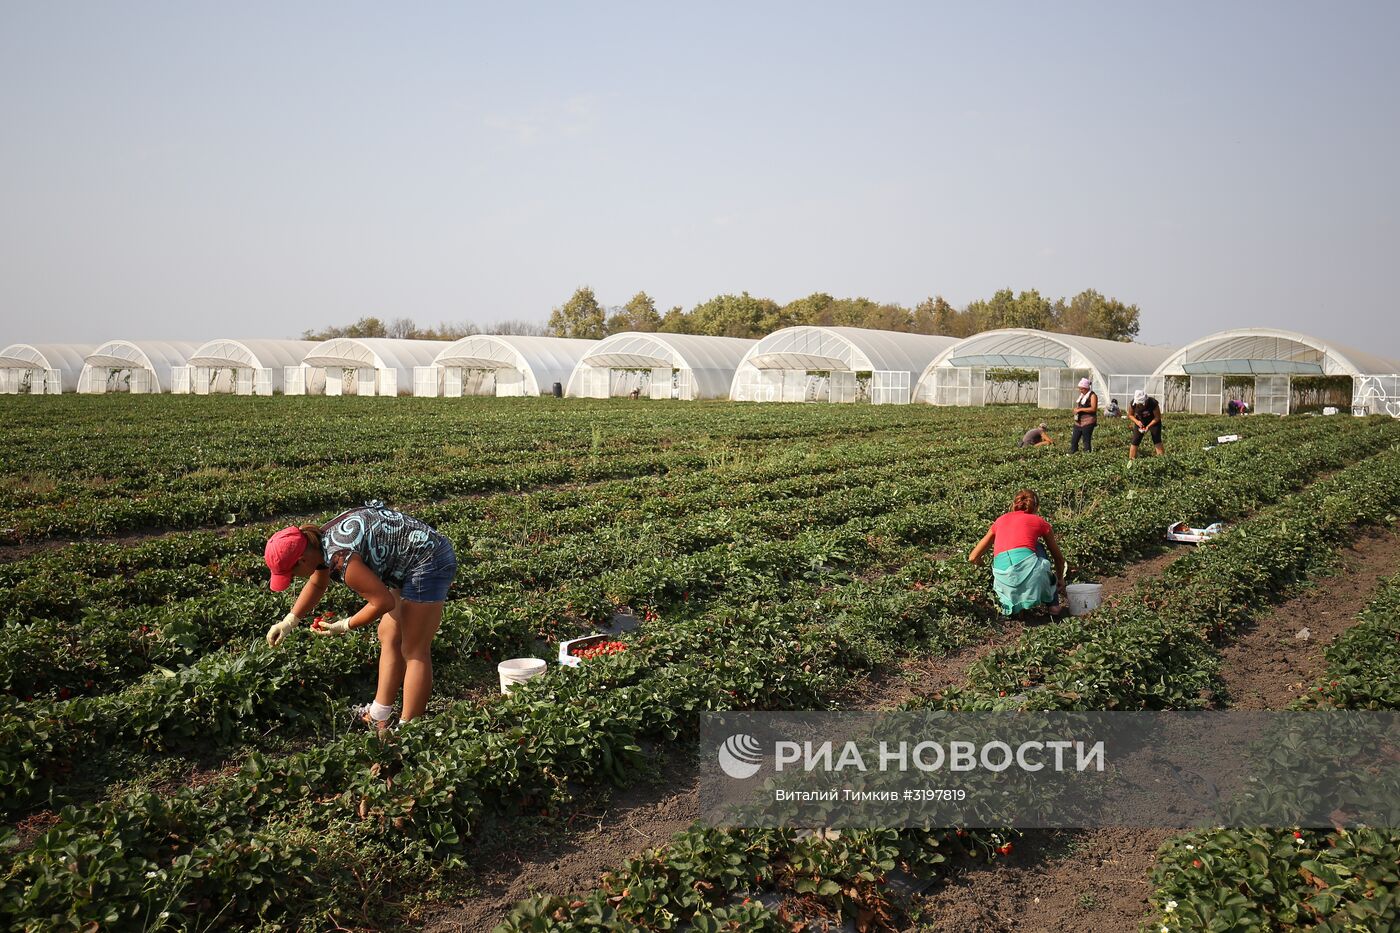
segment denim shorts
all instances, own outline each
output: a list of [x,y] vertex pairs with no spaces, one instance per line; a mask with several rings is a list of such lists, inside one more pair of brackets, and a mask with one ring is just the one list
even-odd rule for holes
[[454,549],[450,541],[444,537],[434,550],[426,559],[407,574],[400,591],[401,598],[409,602],[432,603],[444,601],[457,571],[457,562]]

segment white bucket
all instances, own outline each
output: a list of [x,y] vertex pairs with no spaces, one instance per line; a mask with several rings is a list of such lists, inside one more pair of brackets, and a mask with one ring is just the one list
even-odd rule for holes
[[1069,612],[1074,616],[1083,616],[1099,607],[1102,601],[1103,584],[1095,584],[1077,583],[1067,585],[1066,590]]
[[543,659],[533,658],[518,658],[503,661],[498,664],[498,671],[502,694],[508,694],[513,686],[543,674],[546,669],[546,663]]

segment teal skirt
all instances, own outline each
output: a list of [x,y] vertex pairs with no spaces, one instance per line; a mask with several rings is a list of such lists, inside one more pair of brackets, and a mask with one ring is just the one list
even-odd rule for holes
[[1058,600],[1058,587],[1052,563],[1040,548],[1032,549],[1022,547],[996,554],[992,560],[994,588],[1004,614],[1010,616],[1020,611],[1055,604]]

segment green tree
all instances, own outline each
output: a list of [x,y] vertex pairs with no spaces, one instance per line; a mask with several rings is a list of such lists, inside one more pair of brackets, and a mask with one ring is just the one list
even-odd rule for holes
[[960,337],[970,336],[969,319],[941,295],[925,299],[915,307],[912,317],[912,327],[915,332],[926,334]]
[[656,308],[655,301],[643,291],[638,293],[623,306],[617,309],[606,320],[606,330],[608,334],[630,331],[655,332],[661,328],[662,319]]
[[683,308],[679,306],[672,306],[662,318],[657,330],[666,333],[692,333],[689,329],[689,320]]
[[1132,341],[1140,332],[1140,309],[1135,305],[1128,305],[1117,299],[1106,297],[1094,290],[1088,289],[1076,295],[1065,303],[1054,328],[1060,332],[1120,341]]
[[554,336],[587,339],[600,339],[605,336],[605,317],[604,312],[593,291],[589,286],[579,287],[566,304],[552,310],[548,323],[549,330]]
[[686,316],[689,332],[707,335],[752,338],[758,338],[785,326],[778,304],[770,299],[752,297],[746,291],[740,295],[721,295],[699,305]]

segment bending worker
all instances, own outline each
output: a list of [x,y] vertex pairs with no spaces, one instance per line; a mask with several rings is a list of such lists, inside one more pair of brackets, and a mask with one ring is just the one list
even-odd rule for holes
[[314,635],[339,636],[378,621],[380,648],[377,689],[373,702],[355,710],[358,721],[381,730],[387,728],[394,704],[402,687],[403,699],[401,721],[410,721],[423,713],[432,687],[431,643],[441,623],[444,602],[458,566],[451,541],[425,523],[386,507],[374,500],[363,507],[346,511],[326,524],[284,528],[268,539],[264,557],[271,573],[270,588],[277,593],[287,589],[294,577],[307,579],[290,612],[267,632],[268,645],[275,646],[319,605],[332,579],[343,583],[367,601],[365,606],[349,618],[311,627]]
[[1157,400],[1140,389],[1135,392],[1132,404],[1129,409],[1129,417],[1134,425],[1130,439],[1129,454],[1130,461],[1137,459],[1140,442],[1145,434],[1150,434],[1154,445],[1154,453],[1159,456],[1163,455],[1164,449],[1162,438],[1161,407]]
[[1038,427],[1028,430],[1023,436],[1019,443],[1019,448],[1048,446],[1053,444],[1053,440],[1048,432],[1048,425],[1042,421]]
[[1011,617],[1022,611],[1047,606],[1052,615],[1061,613],[1064,603],[1064,584],[1066,565],[1051,525],[1038,514],[1038,496],[1032,490],[1022,489],[1015,494],[1012,509],[998,518],[970,553],[969,561],[979,565],[989,548],[994,549],[993,570],[994,588],[1004,614]]

